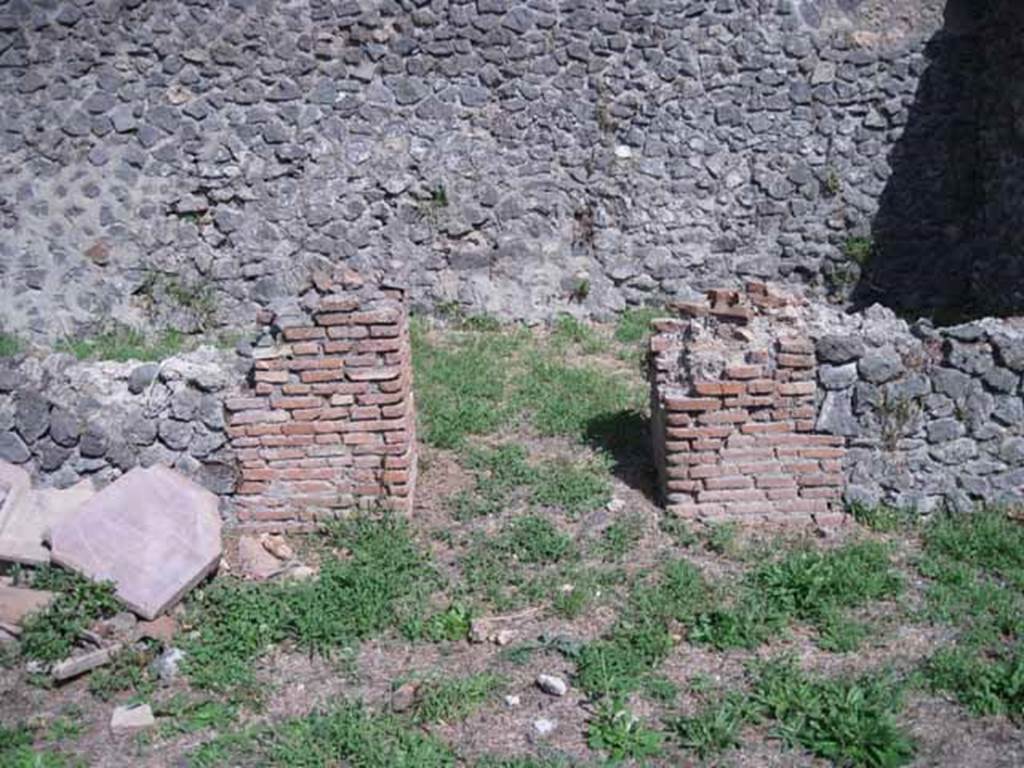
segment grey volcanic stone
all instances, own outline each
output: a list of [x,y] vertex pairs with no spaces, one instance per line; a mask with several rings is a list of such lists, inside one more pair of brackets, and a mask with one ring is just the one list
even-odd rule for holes
[[159,370],[159,365],[155,363],[149,363],[138,366],[132,370],[128,382],[128,388],[130,393],[136,395],[140,394],[146,390],[156,377]]
[[21,389],[15,396],[15,425],[18,432],[25,441],[32,442],[43,436],[49,428],[49,422],[50,404],[46,399],[37,393]]
[[31,456],[27,447],[19,435],[13,432],[8,431],[6,432],[0,432],[0,459],[15,464],[21,464],[27,462]]
[[49,434],[52,440],[60,446],[69,447],[74,445],[81,435],[82,425],[80,418],[63,408],[54,408],[51,413]]
[[861,339],[853,336],[827,335],[820,338],[816,344],[816,352],[819,360],[836,365],[846,363],[860,359],[865,354],[865,345]]
[[837,366],[829,365],[821,365],[818,369],[818,374],[819,380],[825,389],[834,390],[844,389],[853,386],[857,380],[857,366],[853,363]]
[[861,376],[870,383],[879,384],[892,380],[903,370],[903,363],[900,357],[893,349],[883,349],[870,352],[858,361],[858,370]]

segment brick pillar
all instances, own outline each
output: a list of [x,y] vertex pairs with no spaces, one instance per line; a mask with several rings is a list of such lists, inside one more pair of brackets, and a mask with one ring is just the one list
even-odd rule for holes
[[411,512],[416,473],[415,422],[410,347],[404,291],[386,284],[366,283],[357,275],[348,271],[336,277],[317,275],[314,286],[300,301],[263,317],[264,336],[254,351],[251,387],[227,401],[229,433],[241,470],[235,505],[240,523],[265,521],[307,523],[342,515],[352,508],[382,506]]
[[[787,299],[771,294],[763,284],[750,284],[746,293],[711,291],[705,304],[676,305],[689,319],[656,320],[650,349],[653,449],[666,509],[683,517],[748,521],[787,521],[812,519],[832,523],[841,511],[843,437],[816,433],[816,366],[813,345],[791,322],[792,306]],[[788,305],[790,327],[773,321],[774,312]]]

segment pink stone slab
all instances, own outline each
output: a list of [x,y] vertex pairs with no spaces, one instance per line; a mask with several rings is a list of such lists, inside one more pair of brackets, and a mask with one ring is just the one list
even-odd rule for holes
[[17,625],[28,615],[47,607],[54,597],[52,592],[0,585],[0,622]]
[[110,581],[115,584],[117,597],[128,607],[150,621],[173,605],[217,566],[221,555],[221,526],[217,496],[170,469],[158,465],[148,468],[134,468],[84,504],[70,517],[52,528],[50,535],[52,560],[97,581]]

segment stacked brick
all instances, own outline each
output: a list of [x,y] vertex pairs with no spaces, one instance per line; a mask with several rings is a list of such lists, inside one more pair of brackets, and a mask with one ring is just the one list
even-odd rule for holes
[[302,301],[266,314],[264,340],[254,349],[251,388],[226,402],[229,435],[240,466],[240,480],[235,498],[239,522],[310,523],[339,516],[354,508],[387,507],[407,512],[411,509],[416,473],[415,428],[410,347],[404,291],[391,285],[365,282],[359,275],[347,271],[334,276],[319,274]]
[[750,283],[745,292],[710,291],[706,302],[674,305],[683,318],[656,321],[651,343],[652,433],[661,489],[668,510],[685,518],[766,522],[814,520],[819,524],[835,523],[841,514],[843,437],[816,433],[816,361],[813,344],[792,321],[796,312],[795,302],[771,292],[764,284]]

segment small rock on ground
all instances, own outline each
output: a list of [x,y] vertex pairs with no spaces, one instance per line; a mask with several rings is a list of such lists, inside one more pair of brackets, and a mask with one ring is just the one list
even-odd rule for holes
[[536,679],[537,686],[544,692],[550,695],[560,697],[565,695],[568,690],[568,685],[563,679],[557,676],[545,674],[539,674]]
[[110,723],[111,731],[116,734],[131,733],[150,728],[156,723],[150,705],[143,704],[132,706],[118,706],[113,712]]

